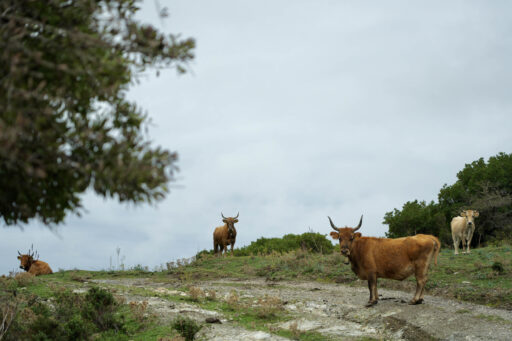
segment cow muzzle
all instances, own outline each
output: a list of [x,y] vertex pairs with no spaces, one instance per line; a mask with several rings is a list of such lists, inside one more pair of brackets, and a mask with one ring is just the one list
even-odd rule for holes
[[349,255],[350,257],[350,251],[347,249],[342,249],[341,252],[342,256],[344,256],[344,258],[343,263],[345,264],[349,264],[350,262]]

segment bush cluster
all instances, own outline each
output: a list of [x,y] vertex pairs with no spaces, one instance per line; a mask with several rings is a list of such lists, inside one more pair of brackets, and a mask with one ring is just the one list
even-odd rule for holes
[[201,325],[198,324],[193,320],[187,317],[179,316],[172,322],[172,327],[180,333],[180,335],[184,337],[186,341],[193,341],[197,332],[201,329]]
[[281,238],[260,238],[246,247],[241,248],[234,253],[237,255],[244,256],[254,254],[270,254],[274,252],[284,253],[300,249],[316,253],[329,254],[333,252],[334,248],[333,244],[328,240],[326,236],[319,233],[308,232],[300,235],[289,234],[285,235]]
[[[260,238],[250,243],[250,245],[234,250],[234,255],[237,256],[264,255],[275,253],[283,254],[291,251],[302,250],[314,253],[330,254],[334,251],[335,247],[325,235],[318,233],[308,232],[300,235],[289,234],[285,235],[281,238]],[[196,259],[200,259],[201,257],[209,254],[213,254],[213,251],[203,250],[196,255]]]
[[461,210],[470,209],[479,210],[479,216],[476,222],[476,229],[471,244],[472,248],[482,245],[492,245],[503,240],[512,241],[512,153],[499,153],[486,161],[482,158],[465,165],[463,169],[457,173],[457,181],[451,185],[446,184],[439,190],[437,202],[433,201],[412,200],[405,203],[401,209],[395,209],[385,214],[383,223],[389,226],[389,230],[386,235],[392,238],[402,237],[421,233],[432,234],[438,237],[443,245],[452,246],[450,223],[453,217],[459,216]]
[[65,290],[56,292],[54,298],[47,300],[41,300],[40,298],[17,295],[9,297],[9,303],[16,302],[17,311],[16,316],[7,332],[4,336],[3,340],[78,340],[89,339],[93,334],[110,330],[114,333],[121,333],[125,331],[123,315],[119,313],[119,305],[110,292],[104,289],[93,287],[84,295]]

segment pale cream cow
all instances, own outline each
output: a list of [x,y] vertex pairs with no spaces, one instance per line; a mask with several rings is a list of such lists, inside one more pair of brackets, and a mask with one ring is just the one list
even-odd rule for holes
[[[479,212],[475,210],[465,210],[460,213],[460,216],[454,217],[451,222],[452,239],[454,244],[455,254],[458,254],[458,250],[460,242],[462,242],[462,252],[465,253],[470,253],[470,245],[475,228],[475,223],[473,219],[479,216]],[[463,250],[467,244],[466,252]]]

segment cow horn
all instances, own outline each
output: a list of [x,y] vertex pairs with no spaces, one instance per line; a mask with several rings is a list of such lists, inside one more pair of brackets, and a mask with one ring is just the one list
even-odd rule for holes
[[363,214],[360,219],[360,221],[358,225],[353,229],[353,232],[357,231],[361,226],[362,224]]
[[223,215],[222,211],[221,214],[222,218],[226,219],[227,218]]
[[328,218],[330,222],[331,226],[334,230],[339,232],[339,228],[336,227],[329,216],[328,217]]
[[18,249],[18,254],[21,256],[22,255],[19,251]]
[[235,219],[239,217],[239,211],[236,216],[235,218],[234,216]]

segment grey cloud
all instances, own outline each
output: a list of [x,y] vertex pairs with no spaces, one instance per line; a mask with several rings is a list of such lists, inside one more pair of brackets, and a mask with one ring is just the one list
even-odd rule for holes
[[[179,257],[188,257],[205,248],[211,248],[213,228],[221,224],[220,214],[240,214],[238,246],[246,245],[261,236],[274,237],[289,233],[301,233],[310,229],[329,234],[328,214],[340,225],[355,225],[361,214],[365,215],[362,231],[365,235],[383,236],[387,227],[381,224],[384,214],[408,200],[435,200],[441,185],[455,182],[457,173],[468,162],[511,150],[512,101],[508,93],[512,83],[512,22],[508,19],[512,4],[504,1],[432,1],[421,3],[406,1],[368,1],[360,2],[320,1],[215,1],[162,1],[172,15],[162,29],[198,38],[197,58],[191,65],[192,73],[178,77],[171,70],[156,78],[151,72],[143,76],[141,84],[130,91],[130,97],[148,111],[153,120],[150,133],[154,142],[179,153],[180,172],[169,196],[155,207],[147,206],[135,208],[99,198],[88,193],[85,197],[86,214],[81,218],[69,217],[65,225],[59,228],[59,237],[33,222],[23,231],[3,228],[0,244],[1,274],[17,267],[16,249],[25,250],[33,243],[54,268],[106,269],[118,246],[128,266],[139,264],[153,267]],[[152,1],[146,1],[140,14],[142,19],[162,28]]]

